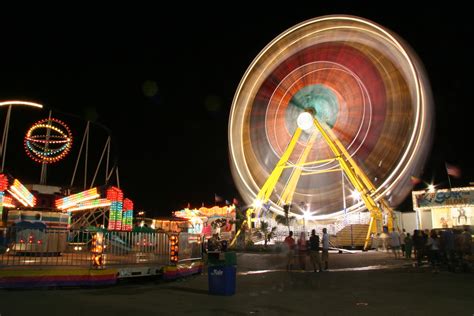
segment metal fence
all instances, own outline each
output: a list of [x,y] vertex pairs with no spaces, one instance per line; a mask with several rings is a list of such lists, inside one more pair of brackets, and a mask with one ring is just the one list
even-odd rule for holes
[[200,234],[180,233],[179,235],[179,239],[178,243],[179,247],[178,256],[178,261],[180,262],[193,260],[197,260],[202,258],[202,250],[203,242],[202,238]]
[[[98,232],[83,230],[24,229],[15,227],[0,228],[0,266],[73,266],[92,267],[94,253],[97,249],[95,244],[96,240],[94,236]],[[103,266],[146,265],[150,264],[157,265],[170,265],[169,235],[163,232],[103,232],[101,243],[101,253]],[[195,235],[182,233],[180,237],[180,250],[179,261],[200,258],[201,256],[200,238]]]

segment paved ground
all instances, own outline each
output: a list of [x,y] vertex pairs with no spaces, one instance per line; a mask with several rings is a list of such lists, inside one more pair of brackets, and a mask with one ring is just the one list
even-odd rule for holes
[[237,293],[227,297],[208,295],[207,273],[174,282],[146,281],[121,284],[117,286],[97,289],[4,290],[0,291],[0,316],[21,315],[115,315],[308,315],[474,315],[474,274],[441,272],[435,274],[428,268],[413,268],[409,261],[393,258],[388,254],[371,252],[352,254],[330,254],[330,272],[320,273],[298,271],[286,272],[284,258],[278,255],[258,254],[238,254]]

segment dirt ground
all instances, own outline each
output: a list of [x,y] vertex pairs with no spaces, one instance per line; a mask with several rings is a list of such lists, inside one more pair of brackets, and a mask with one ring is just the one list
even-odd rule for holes
[[413,268],[410,260],[396,259],[390,254],[375,252],[353,254],[330,253],[330,272],[315,273],[309,266],[306,271],[285,271],[285,257],[275,254],[237,254],[238,270],[236,280],[236,294],[231,296],[217,296],[208,294],[208,273],[170,282],[155,280],[139,280],[125,282],[111,287],[87,289],[82,288],[68,289],[0,290],[0,316],[21,315],[115,315],[311,315],[474,315],[474,273],[453,273],[445,271],[433,273],[429,267]]

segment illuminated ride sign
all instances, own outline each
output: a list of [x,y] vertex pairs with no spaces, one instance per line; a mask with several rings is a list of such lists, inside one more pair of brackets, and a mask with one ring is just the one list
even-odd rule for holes
[[414,209],[422,210],[427,209],[439,208],[454,207],[463,207],[474,206],[474,187],[466,187],[464,188],[441,189],[433,192],[425,191],[416,191],[412,192],[413,204]]

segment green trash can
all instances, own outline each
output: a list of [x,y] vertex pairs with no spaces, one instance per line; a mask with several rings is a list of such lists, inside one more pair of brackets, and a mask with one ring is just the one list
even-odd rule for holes
[[209,251],[207,254],[207,261],[208,265],[224,265],[224,261],[220,260],[221,254],[221,252],[217,251]]
[[236,252],[232,251],[229,251],[224,253],[224,264],[227,266],[236,266],[237,264]]

